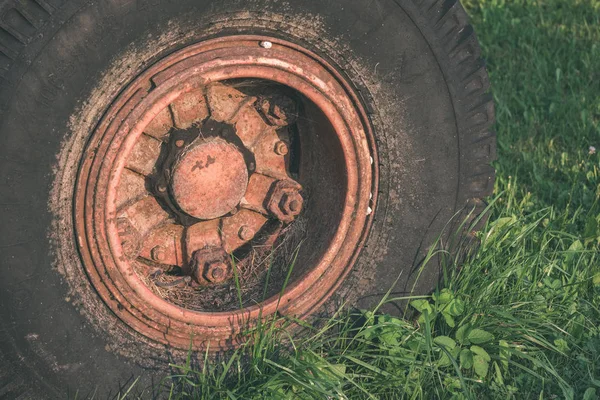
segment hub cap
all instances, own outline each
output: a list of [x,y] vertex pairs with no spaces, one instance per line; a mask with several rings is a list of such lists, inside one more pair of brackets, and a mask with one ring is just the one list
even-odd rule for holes
[[174,165],[170,184],[172,197],[182,211],[193,217],[200,219],[209,219],[221,217],[238,205],[246,190],[248,182],[248,170],[241,153],[232,145],[221,139],[217,138],[211,140],[201,139],[191,144],[189,149],[185,150]]

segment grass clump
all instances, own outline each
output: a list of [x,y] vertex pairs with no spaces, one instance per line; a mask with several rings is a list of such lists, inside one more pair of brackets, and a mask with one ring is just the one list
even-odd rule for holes
[[459,267],[449,254],[446,258],[446,274],[437,291],[430,296],[408,299],[413,314],[398,318],[365,310],[336,315],[316,328],[306,327],[310,334],[297,342],[286,336],[285,321],[257,331],[255,340],[219,364],[177,366],[178,374],[162,383],[172,398],[225,399],[418,399],[545,398],[596,399],[600,393],[600,71],[600,0],[466,0],[467,6],[487,58],[497,106],[499,156],[496,198],[490,199],[489,222],[480,234],[481,246]]
[[410,299],[410,308],[417,313],[414,319],[402,319],[371,311],[363,311],[335,316],[306,338],[296,342],[286,337],[290,347],[281,347],[281,341],[285,336],[285,325],[256,331],[257,340],[219,365],[206,364],[201,368],[192,368],[191,364],[179,367],[181,374],[171,384],[175,389],[173,398],[286,399],[419,399],[442,398],[456,399],[487,398],[595,398],[600,382],[600,341],[598,296],[600,292],[600,271],[596,249],[588,249],[568,232],[558,231],[548,223],[559,216],[550,208],[531,215],[504,216],[492,221],[482,235],[482,244],[476,255],[458,270],[452,269],[443,287],[430,296]]

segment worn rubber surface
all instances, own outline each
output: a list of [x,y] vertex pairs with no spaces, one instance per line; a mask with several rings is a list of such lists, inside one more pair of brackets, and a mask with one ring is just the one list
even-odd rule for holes
[[[395,293],[404,293],[412,287],[411,269],[457,211],[467,207],[482,208],[480,199],[492,193],[495,172],[489,164],[495,157],[493,102],[488,92],[489,83],[475,35],[458,1],[424,0],[297,0],[290,2],[271,0],[102,0],[9,0],[0,2],[0,398],[64,398],[66,392],[84,399],[97,390],[96,399],[115,394],[135,376],[143,373],[142,385],[151,385],[156,376],[163,376],[170,350],[147,343],[128,330],[93,298],[93,291],[65,243],[73,242],[71,204],[65,200],[74,166],[63,161],[81,154],[86,137],[119,90],[155,60],[176,49],[223,31],[230,33],[268,33],[296,41],[330,59],[356,85],[372,118],[380,159],[380,196],[373,229],[354,271],[337,297],[355,299],[362,308],[374,303],[401,273]],[[422,273],[416,290],[427,291],[437,282],[438,272],[434,265]]]

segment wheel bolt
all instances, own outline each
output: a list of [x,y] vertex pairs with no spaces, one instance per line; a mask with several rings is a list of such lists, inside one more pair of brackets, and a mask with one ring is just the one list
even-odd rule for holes
[[277,182],[272,190],[272,192],[268,204],[268,211],[281,221],[288,223],[293,221],[297,215],[299,215],[303,207],[303,199],[300,193],[301,187],[300,185],[294,182],[282,180]]
[[223,270],[219,268],[216,268],[211,271],[211,276],[213,280],[218,280],[223,277]]
[[282,141],[278,141],[275,145],[275,153],[282,156],[287,155],[289,150],[288,147],[286,143]]
[[248,226],[246,225],[245,225],[241,227],[239,231],[239,235],[240,239],[245,240],[249,240],[253,238],[255,234],[254,230]]
[[152,248],[151,252],[151,256],[153,260],[157,262],[161,262],[165,260],[166,254],[165,249],[161,246],[159,245]]
[[296,212],[300,211],[300,210],[302,206],[298,200],[291,200],[288,206],[291,211]]
[[228,266],[223,262],[216,261],[218,262],[213,262],[208,265],[206,271],[205,275],[207,280],[214,283],[219,283],[224,281],[227,277],[227,273]]
[[213,283],[220,284],[230,278],[232,270],[229,260],[229,256],[221,247],[207,247],[193,253],[191,260],[184,270],[184,274],[191,275],[199,284],[208,284]]

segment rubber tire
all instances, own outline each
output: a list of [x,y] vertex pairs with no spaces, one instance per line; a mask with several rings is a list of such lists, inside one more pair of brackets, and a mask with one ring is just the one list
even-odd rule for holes
[[[79,392],[79,397],[114,395],[137,375],[144,375],[143,388],[165,374],[163,370],[152,371],[111,348],[111,338],[87,318],[56,262],[56,230],[65,221],[58,221],[50,199],[62,166],[56,160],[72,137],[79,113],[98,97],[99,82],[111,72],[113,86],[131,80],[151,62],[184,45],[198,41],[221,24],[239,26],[227,29],[242,31],[238,24],[266,25],[276,35],[291,38],[324,55],[344,72],[360,92],[374,125],[380,159],[380,195],[374,226],[354,272],[338,295],[344,298],[354,290],[364,295],[355,303],[362,308],[374,304],[400,274],[395,293],[403,293],[413,287],[413,268],[455,214],[466,207],[481,212],[482,198],[493,193],[494,171],[490,164],[495,158],[494,112],[488,79],[474,32],[461,5],[455,0],[297,0],[288,3],[275,0],[137,0],[125,1],[49,0],[3,0],[0,9],[0,398],[55,398]],[[415,291],[430,291],[438,279],[439,270],[433,265],[421,272]],[[150,348],[141,342],[140,346],[161,359],[168,357],[169,349]]]

